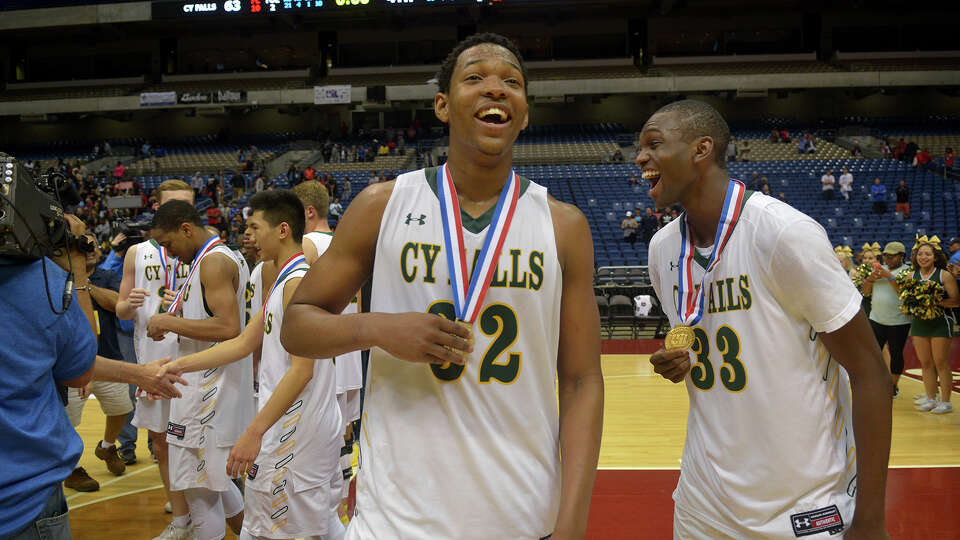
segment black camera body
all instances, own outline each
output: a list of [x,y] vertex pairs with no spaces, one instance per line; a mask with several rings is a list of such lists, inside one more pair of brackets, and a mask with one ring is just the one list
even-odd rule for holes
[[13,157],[0,153],[0,256],[23,259],[37,259],[50,252],[56,244],[62,244],[70,229],[64,217],[64,203],[69,203],[78,198],[73,188],[61,174],[55,173],[35,176]]
[[141,221],[137,222],[127,221],[119,224],[117,232],[124,234],[126,238],[123,242],[117,249],[117,253],[123,253],[130,247],[139,244],[145,240],[144,232],[150,230],[151,226],[151,221]]

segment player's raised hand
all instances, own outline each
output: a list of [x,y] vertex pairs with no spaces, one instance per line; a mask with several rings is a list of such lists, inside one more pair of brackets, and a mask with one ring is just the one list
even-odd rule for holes
[[128,296],[127,300],[133,308],[137,308],[141,307],[144,303],[146,297],[150,296],[149,291],[143,288],[132,288]]
[[691,368],[688,350],[680,348],[668,350],[662,348],[651,356],[650,361],[653,366],[655,372],[674,383],[682,381]]
[[408,313],[384,315],[379,332],[380,347],[393,356],[406,361],[438,364],[451,363],[462,365],[466,363],[466,357],[473,349],[472,330],[445,318],[433,314],[412,312]]

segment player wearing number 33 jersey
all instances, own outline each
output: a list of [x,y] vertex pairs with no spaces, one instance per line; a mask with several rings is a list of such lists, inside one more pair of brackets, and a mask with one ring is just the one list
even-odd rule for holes
[[722,116],[704,102],[686,100],[668,104],[648,119],[641,133],[637,163],[651,184],[650,194],[659,208],[681,203],[685,213],[656,233],[650,244],[650,279],[678,340],[650,356],[655,371],[672,381],[685,380],[690,405],[680,478],[675,493],[674,537],[679,539],[837,537],[888,539],[883,528],[883,496],[890,428],[890,379],[860,308],[861,297],[836,259],[825,230],[812,219],[780,201],[745,189],[741,182],[730,179],[723,160],[730,132]]

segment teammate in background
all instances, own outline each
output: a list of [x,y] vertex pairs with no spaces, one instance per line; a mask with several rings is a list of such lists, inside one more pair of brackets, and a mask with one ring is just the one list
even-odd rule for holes
[[341,418],[336,402],[335,368],[330,360],[317,360],[289,355],[281,346],[279,338],[285,307],[308,267],[301,249],[304,221],[303,207],[297,197],[288,191],[270,190],[258,193],[249,200],[252,214],[248,221],[265,260],[282,269],[266,296],[265,309],[257,312],[240,336],[198,353],[182,357],[164,367],[174,373],[193,372],[217,368],[244,359],[255,349],[262,347],[259,412],[232,448],[226,467],[229,476],[247,475],[245,498],[246,511],[240,540],[307,538],[329,540],[343,538],[343,528],[336,516],[339,490],[333,490],[331,484],[339,472],[335,452],[339,450]]
[[[223,537],[225,517],[234,533],[238,533],[242,522],[243,502],[239,490],[226,475],[226,461],[231,447],[252,418],[254,410],[252,360],[246,360],[185,377],[190,385],[183,393],[183,398],[171,402],[168,427],[170,491],[184,491],[197,540],[215,540]],[[243,328],[242,308],[245,284],[248,278],[245,267],[219,238],[204,229],[200,216],[192,204],[182,201],[171,201],[159,207],[153,219],[152,238],[179,261],[192,261],[190,272],[178,289],[177,295],[165,312],[153,315],[147,323],[147,337],[159,341],[169,333],[178,335],[177,357],[205,350],[215,343],[236,337]]]
[[[189,262],[182,263],[154,240],[148,240],[130,247],[126,252],[116,311],[118,318],[134,321],[134,346],[138,363],[145,364],[158,359],[176,355],[177,335],[169,334],[159,341],[147,338],[147,324],[151,316],[163,311],[175,295],[177,288],[189,274]],[[139,399],[134,414],[133,425],[148,431],[164,488],[173,516],[172,522],[163,533],[153,540],[180,540],[188,537],[190,529],[189,509],[182,493],[169,491],[168,446],[166,440],[166,432],[169,419],[170,401]],[[184,201],[192,205],[194,201],[194,192],[188,184],[180,180],[168,180],[161,183],[156,189],[159,206],[174,200]]]
[[[602,430],[603,384],[599,351],[599,319],[592,288],[593,249],[586,218],[574,207],[550,198],[545,188],[512,173],[512,145],[528,121],[527,78],[519,51],[510,40],[495,34],[476,34],[458,44],[441,66],[434,112],[450,129],[449,161],[444,168],[418,170],[367,188],[350,204],[326,253],[313,264],[285,314],[282,342],[291,354],[321,358],[371,348],[360,441],[362,460],[359,474],[356,513],[347,531],[347,538],[534,538],[570,539],[584,537]],[[339,315],[363,283],[372,276],[371,313]],[[474,273],[476,286],[468,291],[466,274]],[[472,273],[465,261],[477,260]]]
[[[347,517],[346,505],[353,473],[352,462],[354,422],[360,419],[361,398],[360,389],[363,384],[362,364],[360,351],[352,351],[338,356],[334,359],[337,375],[337,400],[339,404],[344,425],[343,429],[344,443],[337,451],[342,472],[342,501],[338,511]],[[329,192],[321,182],[307,181],[299,184],[292,189],[303,205],[307,232],[304,236],[303,248],[308,264],[312,264],[329,247],[333,234],[328,222]],[[349,314],[358,312],[360,291],[341,313]]]
[[[726,123],[716,110],[701,102],[687,100],[666,105],[649,118],[642,131],[637,162],[652,187],[649,193],[658,208],[680,203],[686,213],[655,234],[650,247],[650,278],[673,326],[692,325],[690,348],[659,349],[650,359],[657,373],[674,382],[686,380],[690,409],[680,480],[675,493],[674,538],[787,538],[845,530],[845,540],[889,538],[884,525],[884,494],[890,443],[892,383],[861,307],[861,297],[838,263],[823,228],[807,216],[774,199],[744,189],[741,183],[730,180],[723,158],[730,133]],[[697,359],[691,370],[689,352]]]

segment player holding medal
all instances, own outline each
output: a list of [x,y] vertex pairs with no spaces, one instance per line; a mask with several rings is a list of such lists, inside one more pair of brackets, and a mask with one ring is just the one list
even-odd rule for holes
[[686,381],[690,407],[680,480],[675,493],[674,538],[790,538],[844,534],[844,539],[889,538],[884,527],[884,493],[890,441],[892,383],[860,305],[861,297],[840,266],[822,226],[778,200],[745,190],[743,184],[730,179],[723,160],[730,135],[726,123],[714,109],[699,101],[680,101],[658,110],[643,127],[637,162],[652,187],[650,194],[658,208],[681,204],[685,214],[656,233],[650,244],[650,278],[674,329],[651,359],[655,371],[673,382]]
[[[356,515],[347,530],[347,539],[401,538],[512,539],[583,539],[600,444],[603,386],[599,358],[599,320],[592,288],[593,250],[586,219],[575,207],[553,200],[545,188],[517,175],[511,168],[513,142],[527,124],[526,75],[519,52],[508,39],[492,34],[479,34],[459,44],[441,67],[434,112],[450,129],[449,162],[443,167],[418,170],[365,189],[350,205],[327,251],[313,264],[285,314],[281,340],[289,353],[309,357],[331,357],[362,348],[371,348],[359,442],[362,458],[358,479]],[[372,275],[371,313],[338,315],[361,286]]]

